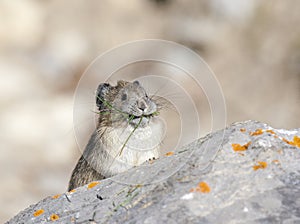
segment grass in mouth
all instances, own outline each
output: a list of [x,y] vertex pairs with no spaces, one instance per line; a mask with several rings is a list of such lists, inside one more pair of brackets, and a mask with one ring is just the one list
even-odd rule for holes
[[134,128],[133,130],[129,135],[125,141],[120,151],[119,155],[120,157],[122,153],[124,148],[125,148],[125,147],[131,136],[132,136],[135,131],[139,126],[140,125],[143,118],[143,116],[141,116],[138,123],[137,124]]
[[[159,112],[157,111],[149,115],[145,115],[137,116],[124,112],[117,108],[116,108],[110,104],[110,103],[105,100],[98,97],[99,100],[106,106],[111,110],[116,111],[116,112],[121,114],[127,118],[128,118],[128,123],[129,123],[133,120],[138,118],[139,119],[138,123],[134,126],[134,128],[126,139],[120,150],[120,152],[116,155],[120,157],[126,145],[133,134],[140,125],[144,117],[148,118],[159,115]],[[104,111],[96,112],[98,114],[109,114],[112,112],[110,111],[102,110]]]

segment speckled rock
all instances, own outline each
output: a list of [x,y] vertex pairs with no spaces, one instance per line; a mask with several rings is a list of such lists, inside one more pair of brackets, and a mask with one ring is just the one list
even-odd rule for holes
[[54,197],[48,197],[18,214],[6,223],[45,223],[55,221],[59,223],[300,223],[300,129],[288,130],[275,129],[263,123],[252,121],[233,124],[225,129],[208,135],[194,142],[171,155],[153,161],[110,179],[103,180]]

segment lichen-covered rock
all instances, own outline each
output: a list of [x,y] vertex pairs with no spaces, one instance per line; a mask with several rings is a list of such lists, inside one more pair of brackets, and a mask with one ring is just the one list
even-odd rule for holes
[[6,223],[45,223],[55,221],[59,223],[280,223],[284,221],[288,223],[300,223],[300,129],[290,131],[274,129],[265,124],[252,121],[248,121],[234,124],[224,130],[213,133],[183,148],[179,151],[157,160],[153,161],[112,178],[93,183],[63,194],[47,198],[21,212]]

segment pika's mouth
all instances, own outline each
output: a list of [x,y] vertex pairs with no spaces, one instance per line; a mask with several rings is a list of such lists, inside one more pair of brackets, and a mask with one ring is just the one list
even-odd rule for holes
[[147,115],[143,114],[139,116],[137,116],[132,114],[128,114],[128,120],[129,124],[136,126],[140,126],[143,127],[147,125],[152,117],[156,116],[159,114],[156,112],[152,113]]
[[151,113],[153,114],[146,115],[142,114],[144,115],[137,116],[132,114],[128,114],[128,118],[129,120],[140,119],[143,117],[146,118],[150,118],[155,116],[155,113]]

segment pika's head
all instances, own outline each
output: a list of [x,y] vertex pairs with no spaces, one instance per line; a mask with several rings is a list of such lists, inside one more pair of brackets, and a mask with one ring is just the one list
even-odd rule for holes
[[96,97],[96,103],[98,108],[100,112],[108,112],[111,117],[111,119],[119,121],[125,121],[132,125],[141,124],[141,127],[145,126],[150,120],[152,116],[157,115],[157,105],[148,95],[145,90],[138,81],[131,82],[123,81],[118,81],[117,86],[112,86],[107,83],[100,84],[98,87]]

